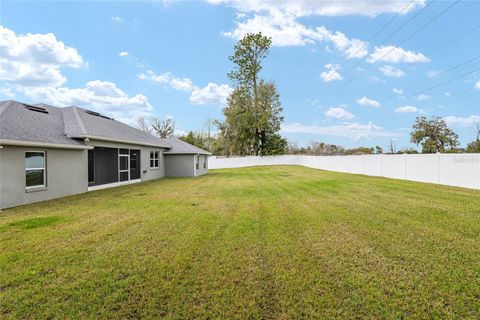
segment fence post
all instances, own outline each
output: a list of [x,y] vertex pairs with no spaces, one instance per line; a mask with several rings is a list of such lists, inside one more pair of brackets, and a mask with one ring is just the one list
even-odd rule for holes
[[438,185],[440,182],[440,152],[437,152],[436,160],[437,162],[437,178],[436,180]]
[[406,153],[402,154],[404,155],[404,179],[407,180],[407,155]]
[[364,155],[366,154],[362,155],[362,172],[360,173],[365,174],[365,161],[366,155]]
[[383,157],[384,155],[382,154],[384,153],[380,154],[380,176],[383,177]]

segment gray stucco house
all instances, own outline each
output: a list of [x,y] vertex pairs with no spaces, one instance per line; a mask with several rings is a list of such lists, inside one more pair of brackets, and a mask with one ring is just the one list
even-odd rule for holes
[[166,177],[193,177],[202,175],[208,172],[208,157],[210,153],[175,138],[169,139],[162,139],[136,129],[99,113],[77,107],[60,108],[42,104],[30,105],[15,101],[1,101],[0,106],[0,209],[81,193],[93,190]]

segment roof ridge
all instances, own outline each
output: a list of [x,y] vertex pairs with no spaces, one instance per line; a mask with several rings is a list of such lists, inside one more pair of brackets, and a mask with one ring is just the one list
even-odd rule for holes
[[85,135],[87,135],[87,131],[83,122],[79,114],[78,113],[77,107],[73,106],[70,108],[72,108],[76,118],[79,124],[81,133]]
[[1,115],[1,114],[7,110],[15,101],[11,100],[7,100],[5,104],[5,107],[1,109],[0,110],[0,117]]

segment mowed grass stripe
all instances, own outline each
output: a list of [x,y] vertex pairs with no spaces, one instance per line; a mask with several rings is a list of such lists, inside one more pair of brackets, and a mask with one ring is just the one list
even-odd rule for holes
[[323,171],[293,166],[275,166],[214,170],[209,175],[193,179],[166,179],[111,189],[5,210],[0,216],[0,318],[146,318],[161,317],[169,319],[251,318],[258,319],[323,318],[480,318],[480,191]]

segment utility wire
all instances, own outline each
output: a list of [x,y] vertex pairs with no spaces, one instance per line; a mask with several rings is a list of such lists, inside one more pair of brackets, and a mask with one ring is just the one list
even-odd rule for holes
[[476,72],[480,70],[480,68],[478,68],[474,70],[463,74],[454,78],[440,83],[436,85],[430,87],[426,89],[419,91],[416,92],[408,96],[411,97],[412,97],[422,93],[424,93],[431,90],[439,87],[451,82],[469,75]]
[[[476,92],[470,93],[472,94],[457,96],[459,95],[466,92],[474,90],[477,90],[474,88],[469,88],[465,90],[458,91],[452,94],[453,98],[449,97],[448,99],[440,100],[440,102],[435,104],[440,105],[447,105],[456,101],[465,99],[472,96],[480,94],[480,92]],[[403,113],[393,111],[379,117],[377,117],[377,120],[383,120],[386,118],[390,118],[388,119],[409,115],[411,115],[411,113]]]
[[[361,73],[362,73],[369,69],[373,67],[373,65],[380,61],[387,56],[397,49],[397,46],[399,46],[403,44],[412,38],[420,32],[422,31],[432,23],[460,2],[462,0],[458,0],[431,19],[419,29],[403,40],[396,46],[395,46],[382,56],[374,61],[365,69],[360,72]],[[338,87],[330,93],[332,94],[348,85],[349,84],[356,79],[360,75],[356,75],[348,81],[343,84],[342,86]],[[422,8],[425,9],[426,7]]]
[[454,38],[439,46],[433,49],[435,52],[440,50],[452,43],[462,38],[472,32],[479,28],[480,28],[480,24],[466,31],[460,35]]
[[409,40],[418,33],[422,31],[428,26],[448,11],[454,6],[458,4],[461,0],[457,0],[457,1],[445,9],[425,24],[417,31],[413,33],[408,37],[402,41],[396,46],[395,46],[383,56],[373,62],[372,61],[372,65],[381,60],[392,52],[396,50],[398,46],[403,44]]
[[[416,0],[411,0],[404,8],[393,17],[385,24],[372,36],[357,49],[354,53],[349,55],[351,57],[355,57],[355,55],[363,49],[365,48],[366,44],[370,43],[372,41],[398,17],[403,14],[403,12]],[[345,72],[344,75],[346,75],[357,66],[357,65],[363,61],[363,59],[357,61],[354,65]],[[424,9],[427,7],[424,7],[420,12]],[[369,53],[367,50],[367,57]]]
[[[448,68],[448,69],[444,71],[442,75],[438,76],[440,77],[434,80],[437,80],[447,75],[447,73],[452,71],[453,70],[460,68],[460,70],[455,71],[458,72],[462,70],[462,68],[461,67],[470,63],[471,62],[476,60],[480,58],[480,55],[474,57],[460,63]],[[408,91],[413,88],[417,88],[421,85],[423,84],[431,81],[430,79],[426,79],[428,80],[421,81],[407,87],[404,91]],[[391,94],[388,98],[395,96],[395,94]],[[474,66],[480,62],[479,60],[479,62],[475,62]]]

